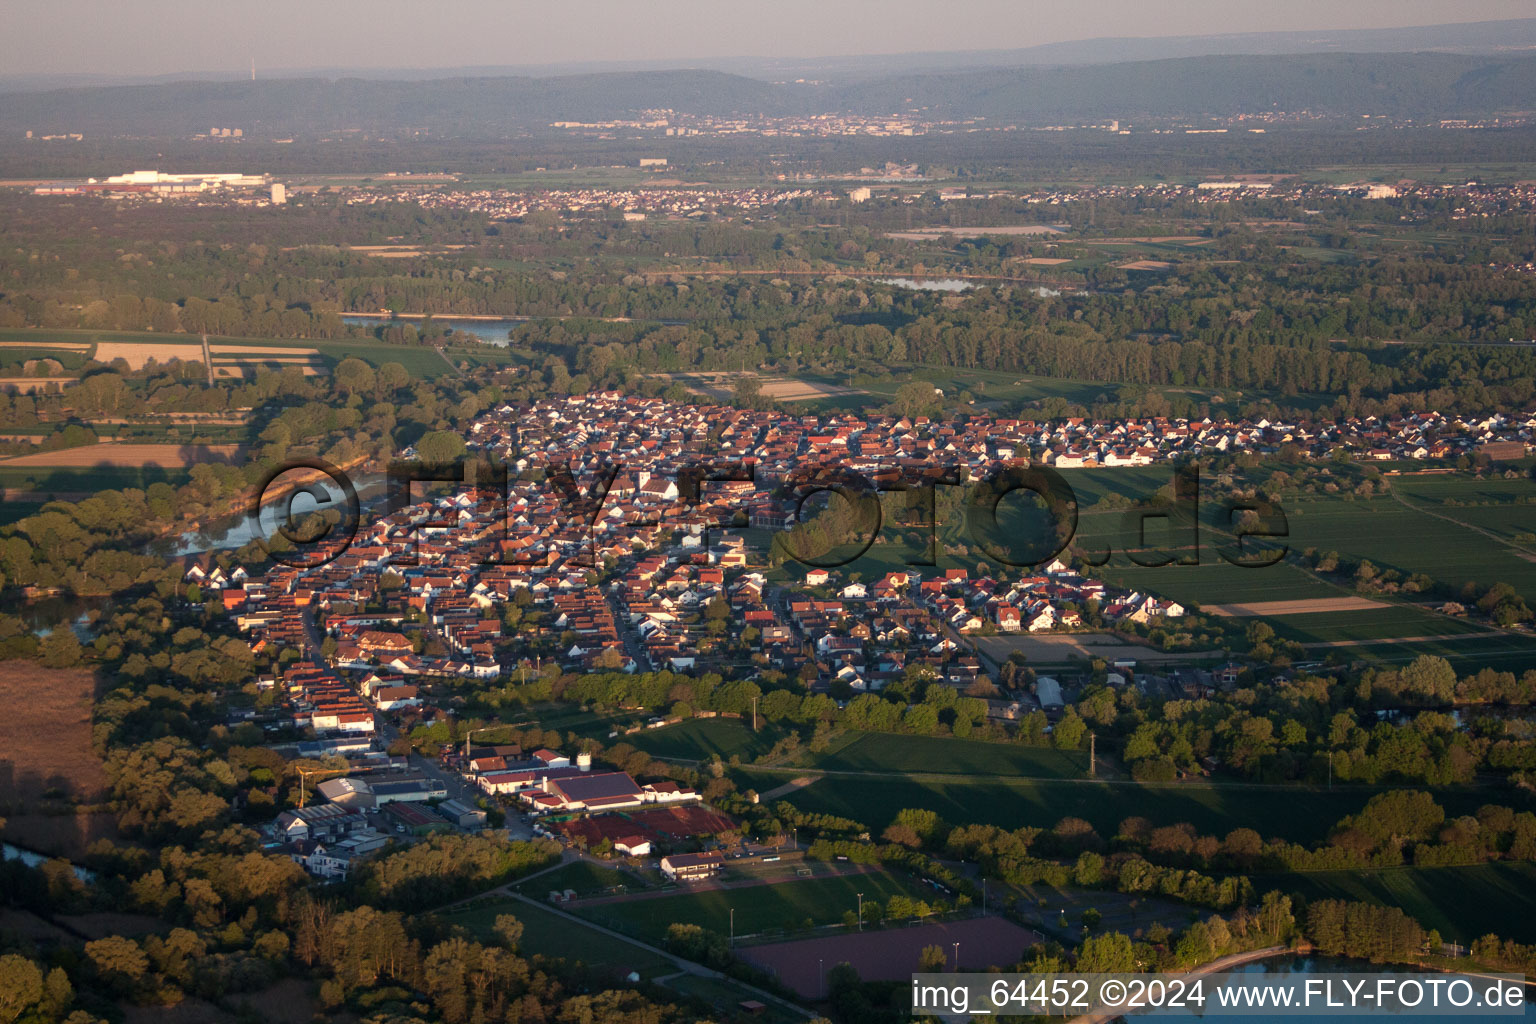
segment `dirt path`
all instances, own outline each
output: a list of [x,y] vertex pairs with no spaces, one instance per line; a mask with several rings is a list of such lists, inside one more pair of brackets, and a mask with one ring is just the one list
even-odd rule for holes
[[1276,616],[1329,612],[1343,612],[1390,607],[1385,603],[1367,598],[1355,596],[1348,597],[1284,600],[1224,604],[1203,606],[1203,610],[1214,615],[1235,617]]
[[1360,639],[1305,643],[1301,646],[1312,649],[1344,648],[1385,644],[1407,644],[1459,640],[1490,635],[1492,631],[1487,632],[1465,632],[1452,634]]

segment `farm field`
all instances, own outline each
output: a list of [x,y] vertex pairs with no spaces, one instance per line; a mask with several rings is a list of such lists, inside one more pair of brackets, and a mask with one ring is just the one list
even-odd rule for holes
[[[1123,819],[1139,815],[1161,823],[1190,822],[1201,832],[1223,835],[1238,827],[1251,827],[1266,836],[1308,843],[1323,838],[1340,817],[1358,812],[1379,789],[1366,787],[1326,789],[1302,785],[1270,787],[1219,783],[1144,784],[1080,780],[973,779],[933,777],[843,776],[823,778],[782,798],[801,811],[827,813],[859,821],[879,832],[904,808],[930,808],[946,821],[988,823],[1011,829],[1023,826],[1052,827],[1064,817],[1075,816],[1089,821],[1102,835],[1111,835]],[[1470,812],[1493,799],[1491,792],[1473,789],[1441,789],[1433,794],[1450,816]],[[731,772],[739,787],[765,792],[790,780],[791,773],[742,768]],[[1513,799],[1501,791],[1499,800]]]
[[1536,557],[1536,510],[1536,506],[1509,503],[1483,506],[1441,507],[1434,509],[1438,514],[1448,516],[1471,527],[1489,531],[1498,537],[1526,549],[1525,557]]
[[1498,671],[1509,671],[1519,674],[1536,664],[1536,636],[1501,633],[1483,633],[1443,640],[1404,643],[1382,642],[1361,644],[1336,650],[1339,654],[1351,659],[1364,659],[1405,665],[1421,654],[1437,655],[1448,659],[1460,675],[1475,673],[1485,667]]
[[730,931],[731,912],[734,908],[736,937],[784,933],[841,922],[845,913],[855,911],[861,891],[865,899],[883,901],[901,893],[920,898],[933,895],[932,890],[913,879],[878,871],[788,881],[729,889],[709,889],[664,896],[570,905],[571,912],[594,922],[654,944],[664,943],[670,923],[692,923],[724,935]]
[[990,775],[1055,778],[1081,777],[1086,773],[1087,757],[1085,752],[941,737],[910,736],[879,733],[850,733],[834,742],[833,747],[812,762],[816,768],[831,771],[952,773],[962,775]]
[[1470,866],[1425,868],[1401,867],[1364,871],[1345,871],[1252,876],[1257,891],[1275,888],[1302,895],[1309,900],[1333,898],[1396,906],[1428,928],[1438,929],[1445,939],[1466,944],[1490,932],[1521,942],[1536,942],[1536,864],[1497,862]]
[[1246,568],[1225,563],[1209,546],[1202,552],[1200,564],[1192,566],[1175,565],[1148,567],[1127,564],[1122,554],[1100,573],[1106,581],[1130,589],[1155,593],[1182,603],[1202,606],[1207,602],[1224,604],[1263,601],[1323,600],[1345,596],[1346,592],[1314,577],[1287,562],[1260,568]]
[[117,838],[115,817],[108,813],[73,813],[68,804],[90,804],[104,797],[107,777],[92,748],[91,710],[97,681],[88,669],[47,669],[31,661],[0,662],[0,703],[11,709],[0,722],[0,818],[6,818],[6,839],[41,852],[79,858],[99,838]]
[[1305,644],[1348,644],[1355,641],[1488,634],[1488,628],[1461,618],[1456,618],[1406,604],[1393,604],[1385,607],[1355,610],[1344,613],[1323,611],[1274,617],[1271,622],[1279,636]]
[[1500,476],[1480,478],[1464,473],[1441,474],[1405,474],[1392,477],[1392,486],[1394,490],[1419,504],[1437,506],[1436,511],[1451,509],[1460,511],[1466,502],[1479,504],[1513,502],[1521,499],[1536,500],[1536,485],[1530,478],[1506,479]]
[[45,790],[56,790],[88,803],[103,794],[107,781],[100,762],[92,751],[91,708],[97,681],[88,669],[47,669],[31,661],[0,662],[0,700],[9,710],[0,722],[0,797],[6,804],[41,800]]
[[[1380,568],[1392,568],[1406,574],[1425,573],[1437,581],[1458,587],[1469,582],[1486,587],[1497,581],[1510,582],[1520,593],[1536,593],[1536,563],[1522,558],[1504,545],[1460,523],[1450,522],[1389,498],[1353,502],[1312,500],[1297,504],[1300,514],[1291,516],[1291,544],[1297,548],[1315,547],[1321,551],[1336,551],[1347,560],[1366,558]],[[1454,516],[1460,509],[1442,509],[1442,514]]]
[[0,467],[39,467],[140,469],[147,468],[189,468],[197,464],[216,462],[231,463],[240,461],[244,451],[243,445],[102,443],[28,454],[0,460]]
[[678,969],[672,962],[640,947],[582,925],[565,917],[521,900],[506,898],[481,903],[440,916],[448,925],[461,925],[481,939],[494,939],[494,922],[499,914],[512,914],[526,926],[520,946],[526,953],[581,961],[590,965],[610,967],[621,976],[633,970],[648,979],[673,973]]
[[1335,597],[1310,600],[1278,601],[1265,601],[1220,605],[1205,605],[1203,610],[1211,614],[1239,617],[1269,617],[1299,615],[1315,613],[1340,613],[1388,607],[1382,602],[1362,597]]
[[736,755],[746,760],[765,754],[789,732],[759,719],[759,729],[755,734],[746,722],[740,719],[714,718],[710,719],[691,719],[676,725],[647,730],[624,737],[620,740],[654,756],[692,760],[703,760],[716,753],[724,760]]

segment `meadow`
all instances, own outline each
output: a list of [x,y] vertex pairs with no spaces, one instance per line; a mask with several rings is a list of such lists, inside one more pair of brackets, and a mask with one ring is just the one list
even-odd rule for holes
[[634,971],[649,979],[673,973],[678,969],[673,963],[652,952],[545,909],[520,900],[502,898],[477,902],[463,909],[438,915],[445,923],[463,927],[482,940],[495,940],[494,924],[497,916],[510,913],[525,925],[520,947],[526,953],[583,962],[595,966],[608,966],[622,975]]
[[691,760],[704,760],[715,754],[727,760],[734,756],[749,760],[765,754],[790,731],[759,719],[757,732],[753,732],[746,721],[737,719],[713,718],[709,719],[691,719],[682,723],[625,736],[619,740],[657,757]]
[[1344,643],[1359,641],[1462,635],[1490,635],[1489,629],[1476,623],[1406,604],[1393,604],[1386,607],[1334,612],[1305,613],[1273,617],[1269,620],[1279,636],[1305,644]]
[[1260,892],[1275,888],[1312,900],[1333,898],[1396,906],[1428,928],[1437,929],[1445,940],[1467,944],[1489,932],[1525,943],[1536,941],[1536,864],[1499,862],[1478,865],[1434,868],[1398,867],[1366,871],[1345,871],[1253,876],[1254,887]]
[[1055,778],[1076,778],[1086,775],[1087,757],[1086,751],[1061,751],[1049,748],[951,738],[853,732],[838,738],[829,750],[810,761],[816,768],[829,771],[943,773],[947,774]]
[[554,870],[523,881],[513,886],[515,891],[536,899],[544,897],[551,891],[573,890],[580,896],[599,894],[619,886],[634,889],[644,888],[644,883],[631,874],[584,860],[567,863]]
[[[1498,581],[1508,582],[1523,594],[1536,594],[1536,563],[1463,523],[1448,520],[1388,497],[1365,500],[1310,500],[1298,502],[1294,513],[1289,507],[1292,543],[1298,549],[1314,547],[1321,551],[1335,551],[1348,561],[1367,559],[1379,568],[1392,568],[1406,575],[1419,572],[1458,589],[1469,582],[1483,589]],[[1462,509],[1442,508],[1435,510],[1454,519]]]
[[856,911],[859,892],[867,900],[885,901],[898,893],[920,898],[933,896],[932,890],[912,878],[876,871],[827,877],[799,879],[727,889],[712,889],[661,896],[572,906],[572,912],[594,922],[654,944],[663,943],[671,923],[695,924],[721,934],[729,934],[733,909],[736,937],[789,932],[842,922],[844,914]]

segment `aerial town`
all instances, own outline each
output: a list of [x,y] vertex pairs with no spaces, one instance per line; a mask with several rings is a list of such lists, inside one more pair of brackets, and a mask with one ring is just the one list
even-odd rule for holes
[[[602,840],[640,857],[665,838],[725,833],[729,821],[687,818],[699,793],[668,783],[639,784],[625,772],[595,768],[590,756],[503,747],[444,750],[442,777],[428,777],[379,751],[389,721],[435,715],[433,684],[456,678],[487,682],[536,674],[546,662],[577,672],[706,671],[741,677],[770,667],[838,699],[880,690],[917,667],[964,693],[999,667],[966,641],[980,634],[1037,634],[1081,630],[1089,607],[1108,625],[1167,623],[1186,615],[1180,603],[1090,579],[1059,558],[1037,567],[978,576],[961,569],[910,568],[875,579],[811,565],[794,581],[769,573],[764,551],[747,536],[794,526],[795,503],[780,486],[806,464],[834,465],[871,476],[944,464],[981,478],[1001,466],[1030,462],[1063,469],[1177,464],[1206,454],[1273,453],[1285,444],[1320,462],[1345,453],[1366,461],[1522,457],[1536,439],[1536,415],[1469,420],[1435,413],[1339,423],[1145,420],[1032,422],[984,417],[940,423],[921,417],[796,416],[600,393],[488,411],[468,431],[471,456],[498,458],[519,475],[504,495],[471,487],[390,513],[365,526],[339,556],[316,568],[275,567],[262,576],[193,565],[186,580],[219,591],[221,603],[257,654],[294,648],[304,660],[259,685],[279,698],[267,725],[312,734],[300,753],[351,757],[359,773],[319,784],[326,803],[286,812],[273,827],[297,860],[318,876],[341,877],[350,858],[366,856],[392,837],[485,823],[469,796],[486,796],[529,820],[561,815],[557,836]],[[988,714],[1008,721],[1034,710],[1059,715],[1064,703],[1060,681],[1041,675],[1028,690],[995,690]],[[1168,680],[1146,673],[1136,683],[1191,695],[1232,680],[1236,667]],[[601,498],[579,501],[529,474],[534,466],[568,468]],[[690,466],[752,466],[748,479],[704,480],[685,496]],[[444,777],[470,787],[430,812],[421,803],[448,797]],[[601,820],[602,813],[651,807],[644,817]]]

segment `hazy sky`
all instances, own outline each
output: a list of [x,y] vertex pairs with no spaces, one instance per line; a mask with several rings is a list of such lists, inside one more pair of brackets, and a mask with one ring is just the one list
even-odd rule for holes
[[561,0],[153,0],[4,0],[0,14],[0,75],[47,73],[142,74],[243,69],[253,57],[261,69],[420,67],[550,63],[580,60],[687,60],[735,56],[804,57],[939,50],[1010,48],[1104,36],[1200,35],[1232,32],[1390,27],[1532,16],[1531,0],[1107,0],[1067,3],[1024,0]]

